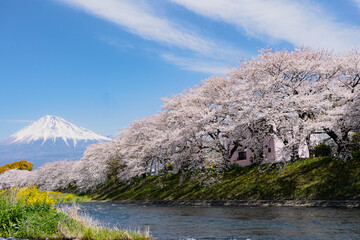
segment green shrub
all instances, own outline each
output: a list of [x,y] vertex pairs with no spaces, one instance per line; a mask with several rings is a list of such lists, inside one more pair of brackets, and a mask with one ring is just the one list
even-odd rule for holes
[[355,133],[353,136],[352,135],[350,146],[352,151],[355,152],[360,152],[360,132]]
[[6,197],[2,196],[0,196],[0,236],[8,236],[12,235],[15,230],[20,228],[22,224],[22,220],[24,217],[25,213],[25,209],[18,206],[18,204],[14,206]]
[[173,169],[173,168],[172,164],[168,163],[166,169],[168,171],[172,171]]
[[320,143],[320,144],[314,147],[313,150],[313,155],[316,157],[322,157],[331,156],[332,152],[331,146],[328,145],[324,143]]
[[120,170],[124,169],[126,166],[123,164],[121,164],[122,159],[120,158],[116,158],[107,162],[107,167],[106,165],[107,173],[107,178],[110,179],[116,179]]

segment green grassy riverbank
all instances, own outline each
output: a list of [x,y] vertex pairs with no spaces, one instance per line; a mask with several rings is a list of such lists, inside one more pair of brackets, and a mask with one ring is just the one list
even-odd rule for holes
[[124,231],[114,228],[107,228],[102,226],[85,216],[78,216],[79,209],[76,204],[71,207],[66,207],[59,209],[55,207],[55,202],[51,195],[56,195],[57,199],[62,199],[65,203],[70,199],[77,200],[73,195],[67,195],[54,192],[43,192],[34,186],[25,188],[11,188],[0,191],[0,237],[10,237],[28,239],[73,239],[96,240],[118,240],[123,239],[130,240],[151,239],[147,233]]
[[228,171],[221,173],[217,173],[213,168],[205,172],[201,171],[175,174],[169,174],[136,179],[127,184],[115,181],[110,181],[92,193],[93,199],[100,200],[360,200],[360,158],[358,154],[352,159],[345,162],[342,160],[336,160],[332,157],[316,158],[305,159],[290,163],[273,165],[266,164],[258,166],[240,167],[234,167]]

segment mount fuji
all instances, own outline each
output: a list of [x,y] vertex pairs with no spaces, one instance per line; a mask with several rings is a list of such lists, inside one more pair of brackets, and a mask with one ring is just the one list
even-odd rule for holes
[[88,146],[95,143],[105,141],[110,141],[111,139],[100,135],[81,127],[79,127],[59,117],[46,115],[48,116],[43,117],[15,133],[0,143],[0,166],[14,161],[25,160],[32,162],[35,168],[45,163],[60,160],[79,160]]

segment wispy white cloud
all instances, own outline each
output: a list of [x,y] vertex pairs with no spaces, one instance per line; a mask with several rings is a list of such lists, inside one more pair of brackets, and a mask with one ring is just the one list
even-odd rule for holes
[[356,5],[357,3],[358,8],[360,8],[360,0],[352,0]]
[[[83,10],[90,14],[113,23],[128,31],[145,39],[157,42],[163,45],[175,47],[185,50],[190,57],[177,57],[173,54],[163,54],[158,50],[152,50],[159,54],[163,60],[179,66],[184,69],[193,71],[216,74],[223,73],[226,68],[223,67],[225,62],[233,62],[234,65],[239,57],[249,57],[248,53],[221,41],[204,37],[195,31],[187,29],[166,17],[159,14],[143,0],[81,0],[57,0],[66,3],[73,7]],[[135,47],[134,46],[121,40],[110,37],[101,37],[100,39],[105,42],[122,50]]]
[[[190,10],[207,17],[223,21],[234,25],[242,29],[250,36],[258,38],[270,38],[274,40],[284,40],[297,46],[301,44],[314,47],[328,48],[338,50],[345,50],[356,46],[360,41],[360,28],[357,26],[351,26],[336,21],[332,18],[318,6],[314,6],[312,1],[276,0],[210,0],[169,0],[185,7]],[[359,3],[360,0],[353,0]]]
[[64,2],[81,9],[91,14],[116,24],[124,28],[130,32],[139,36],[145,39],[151,40],[172,46],[190,50],[204,54],[208,54],[216,46],[213,42],[197,35],[196,33],[189,31],[161,16],[157,16],[149,6],[144,1],[118,0],[58,0]]
[[124,41],[123,40],[110,37],[100,37],[100,39],[108,44],[113,46],[117,48],[122,50],[131,49],[135,48],[136,47],[132,44]]
[[176,56],[172,54],[166,53],[167,54],[162,54],[161,57],[166,61],[178,66],[183,69],[198,72],[219,75],[224,74],[228,71],[228,67],[225,66],[224,62],[214,61],[208,59],[204,59],[193,57],[182,57]]

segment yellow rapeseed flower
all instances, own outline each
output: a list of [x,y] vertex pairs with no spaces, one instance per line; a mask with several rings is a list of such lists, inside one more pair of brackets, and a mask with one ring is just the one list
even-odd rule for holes
[[48,191],[47,193],[52,195],[56,195],[63,194],[61,192],[53,191]]
[[74,200],[74,196],[71,194],[70,194],[66,196],[64,200],[64,202],[70,202]]
[[45,192],[40,191],[36,186],[29,186],[31,187],[22,188],[17,191],[16,198],[18,201],[24,204],[29,206],[38,205],[48,205],[52,208],[55,208],[55,204],[52,198],[48,196],[49,195]]

